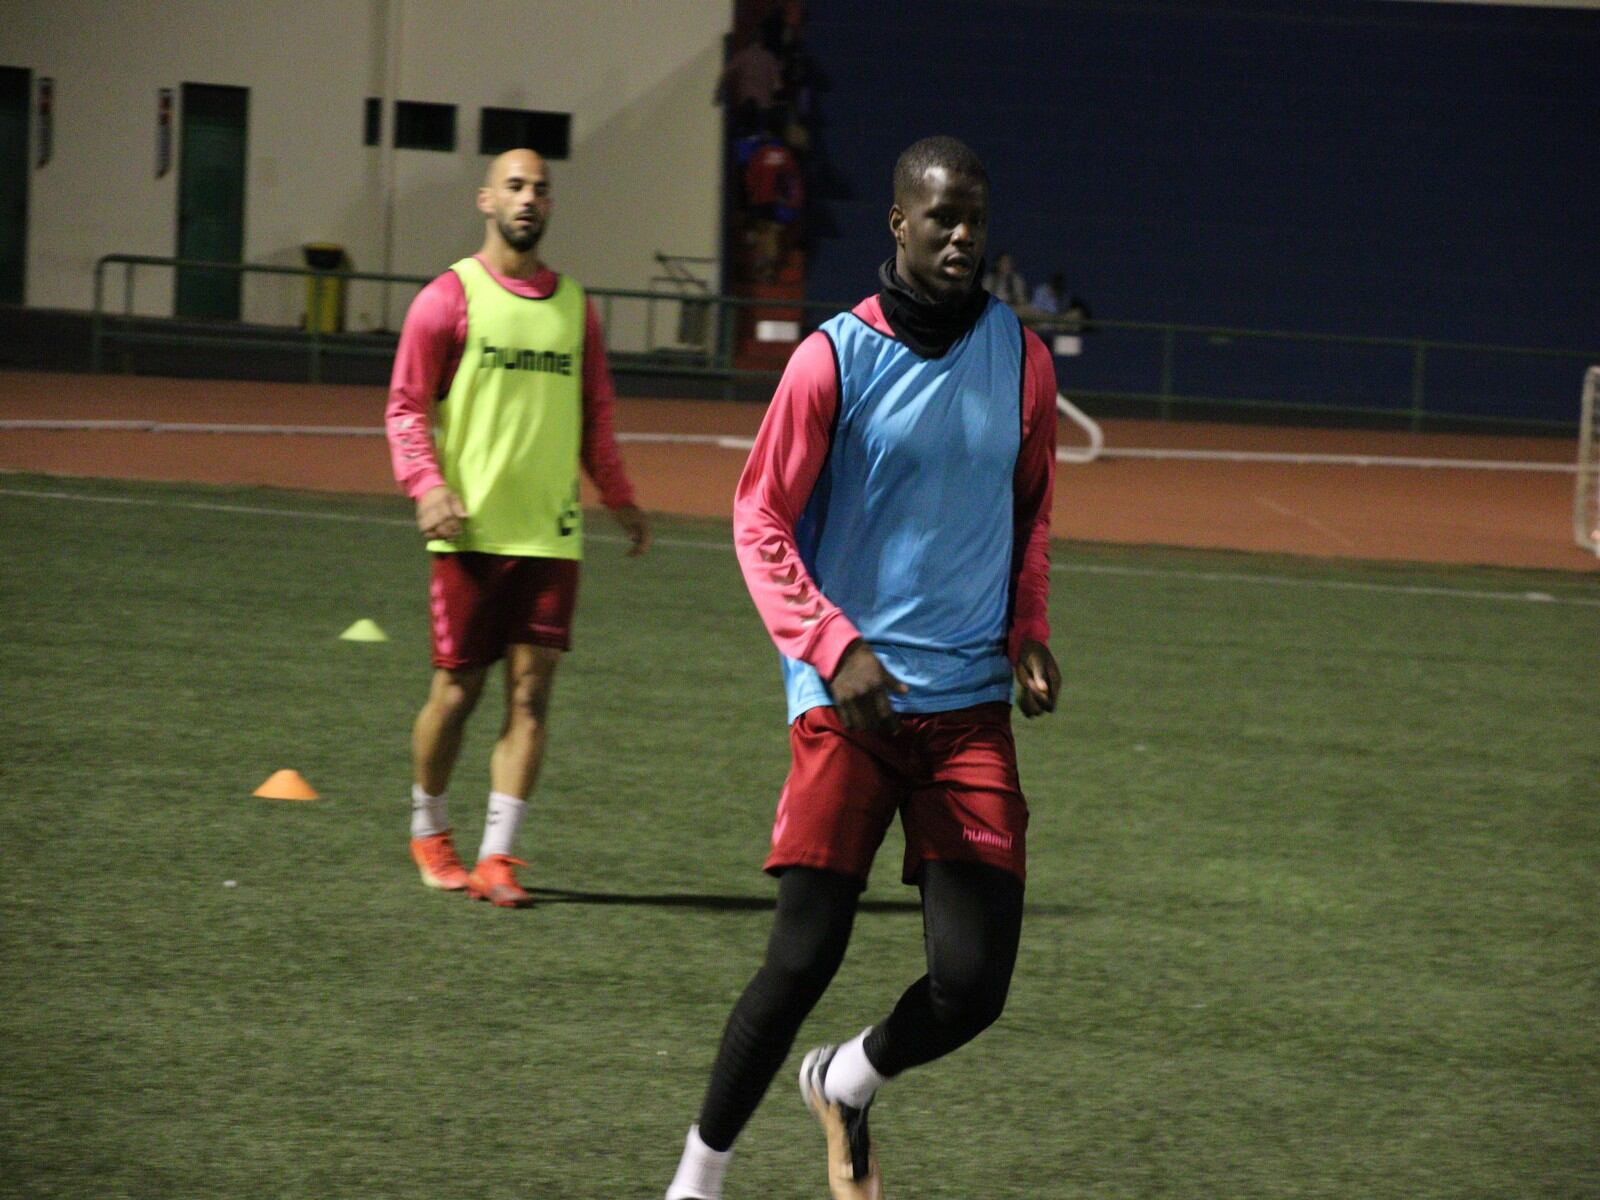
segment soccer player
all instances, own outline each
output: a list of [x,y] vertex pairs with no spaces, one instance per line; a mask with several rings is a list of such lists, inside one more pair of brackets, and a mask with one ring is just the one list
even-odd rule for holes
[[697,1123],[691,1127],[667,1200],[718,1200],[732,1147],[842,960],[873,855],[898,811],[907,841],[902,879],[920,887],[928,968],[884,1018],[838,1046],[820,1046],[804,1056],[799,1089],[827,1133],[829,1186],[837,1200],[865,1200],[883,1193],[866,1120],[875,1094],[886,1081],[959,1048],[998,1018],[1008,992],[1023,915],[1024,839],[1028,819],[1009,722],[1013,683],[1025,717],[1054,710],[1061,676],[1047,644],[1048,532],[1054,470],[1055,388],[1052,357],[1007,306],[980,288],[989,206],[988,175],[973,151],[950,137],[913,143],[896,161],[889,221],[896,252],[880,269],[881,291],[823,325],[795,349],[735,492],[734,538],[746,584],[782,659],[793,755],[764,868],[779,877],[776,911],[765,959],[727,1021]]
[[[651,540],[647,519],[635,504],[613,433],[613,391],[598,317],[578,282],[545,266],[536,249],[553,209],[545,162],[530,149],[504,152],[491,163],[476,198],[486,228],[482,248],[424,286],[407,313],[398,346],[385,418],[396,478],[416,504],[417,524],[433,554],[430,594],[434,672],[429,695],[414,724],[411,852],[424,884],[512,908],[529,901],[514,869],[528,864],[512,856],[529,793],[537,781],[545,746],[547,714],[556,666],[570,639],[583,537],[578,485],[579,462],[632,542],[629,554],[642,554]],[[491,791],[477,863],[469,874],[455,851],[445,795],[468,718],[479,699],[491,664],[505,658],[505,719],[491,757]]]

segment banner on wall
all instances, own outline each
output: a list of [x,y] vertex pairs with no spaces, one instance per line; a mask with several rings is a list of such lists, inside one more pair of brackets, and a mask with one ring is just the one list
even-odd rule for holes
[[53,101],[54,79],[50,77],[40,77],[38,82],[37,103],[37,149],[36,166],[43,167],[50,162],[53,152]]
[[156,179],[164,178],[168,174],[171,164],[173,112],[173,88],[160,88],[158,92],[158,119],[156,157]]

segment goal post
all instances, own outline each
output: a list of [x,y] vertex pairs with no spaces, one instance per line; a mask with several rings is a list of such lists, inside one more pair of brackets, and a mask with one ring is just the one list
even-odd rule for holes
[[1600,556],[1600,431],[1596,427],[1600,414],[1597,410],[1597,390],[1600,386],[1600,366],[1592,366],[1585,372],[1582,396],[1573,513],[1573,533],[1578,545]]

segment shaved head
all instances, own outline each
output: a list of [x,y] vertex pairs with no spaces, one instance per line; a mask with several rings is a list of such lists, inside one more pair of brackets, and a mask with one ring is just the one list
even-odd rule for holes
[[483,186],[487,188],[493,188],[509,174],[514,167],[521,173],[537,178],[545,176],[545,164],[541,156],[535,151],[525,148],[507,150],[491,160],[485,171]]

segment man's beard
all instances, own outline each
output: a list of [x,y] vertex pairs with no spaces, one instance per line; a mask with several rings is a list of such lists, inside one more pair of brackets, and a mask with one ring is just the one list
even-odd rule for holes
[[540,240],[543,230],[542,223],[526,227],[520,227],[498,219],[497,224],[503,238],[511,248],[519,253],[524,253],[534,248]]

